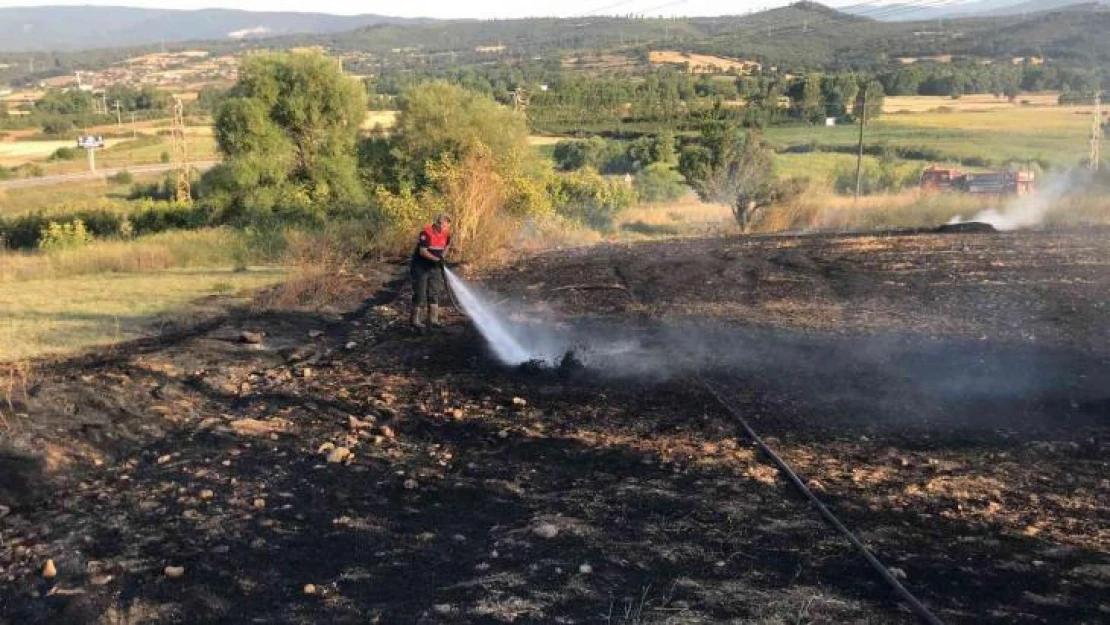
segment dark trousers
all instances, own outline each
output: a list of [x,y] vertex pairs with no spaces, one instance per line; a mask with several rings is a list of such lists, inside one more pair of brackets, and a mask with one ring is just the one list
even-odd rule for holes
[[412,280],[413,298],[413,305],[418,308],[426,303],[438,306],[438,294],[444,288],[441,269],[438,265],[422,260],[413,260],[410,269],[410,275]]

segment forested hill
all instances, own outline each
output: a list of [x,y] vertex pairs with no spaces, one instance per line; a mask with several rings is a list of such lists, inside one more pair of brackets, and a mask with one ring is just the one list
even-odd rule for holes
[[[972,63],[982,59],[1005,60],[1017,57],[1042,57],[1055,64],[1086,68],[1110,66],[1110,9],[1094,4],[1023,16],[983,17],[921,22],[888,22],[846,14],[812,2],[799,3],[745,16],[663,19],[588,17],[557,19],[422,21],[398,23],[369,22],[360,25],[357,18],[344,18],[347,26],[360,26],[340,32],[296,34],[252,40],[217,39],[169,44],[169,48],[193,47],[223,53],[258,47],[322,46],[334,53],[358,52],[368,63],[352,70],[373,73],[383,69],[441,67],[488,63],[553,62],[584,54],[593,55],[616,51],[645,61],[648,50],[675,50],[757,61],[786,71],[868,69],[898,64],[898,57],[967,56]],[[40,77],[44,67],[57,74],[76,69],[94,69],[121,60],[135,51],[116,48],[70,53],[36,54],[33,64],[26,53],[0,53],[0,81]],[[12,30],[12,21],[0,18],[0,30]],[[306,17],[300,24],[306,31],[317,27]],[[23,67],[37,67],[37,76],[26,76]],[[335,25],[329,22],[318,27],[334,30]],[[127,43],[121,36],[112,43]],[[95,21],[82,25],[95,29]],[[205,12],[182,12],[189,16]]]
[[556,52],[662,48],[756,60],[790,69],[824,68],[829,69],[876,67],[906,56],[961,55],[1000,59],[1015,57],[1042,57],[1080,65],[1110,64],[1110,10],[1094,3],[1050,12],[1013,16],[965,18],[956,20],[913,22],[887,22],[846,14],[812,2],[799,3],[749,15],[706,18],[646,19],[599,17],[427,23],[414,25],[376,25],[344,33],[279,39],[289,45],[323,45],[335,50],[468,54],[481,46],[505,46],[502,52],[485,58],[507,57],[525,60]]
[[324,33],[350,30],[363,26],[381,23],[419,23],[423,21],[374,15],[344,16],[309,13],[275,12],[252,12],[237,10],[211,9],[189,11],[120,7],[86,6],[40,6],[36,7],[0,7],[0,51],[48,51],[89,49],[179,42],[183,41],[254,38],[297,33]]

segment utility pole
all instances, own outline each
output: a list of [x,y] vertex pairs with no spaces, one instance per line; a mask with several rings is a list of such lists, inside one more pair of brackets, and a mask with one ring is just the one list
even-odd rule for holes
[[134,110],[130,114],[130,118],[132,133],[132,139],[137,139],[137,132],[135,122],[136,116]]
[[859,138],[857,160],[856,183],[856,190],[855,197],[857,201],[861,195],[862,187],[862,165],[864,153],[864,132],[866,123],[867,111],[867,92],[869,81],[866,81],[861,88],[860,100],[860,115]]
[[122,128],[122,124],[121,105],[118,99],[114,102],[117,115],[117,128]]
[[1102,94],[1100,90],[1095,93],[1091,140],[1088,168],[1092,171],[1098,171],[1100,167],[1101,155],[1101,143],[1103,132],[1102,123],[1101,102]]

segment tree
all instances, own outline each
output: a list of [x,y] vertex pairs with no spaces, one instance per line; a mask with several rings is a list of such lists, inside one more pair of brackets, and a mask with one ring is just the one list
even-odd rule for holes
[[863,110],[864,103],[866,102],[866,117],[868,121],[872,121],[878,118],[881,114],[885,97],[884,89],[881,82],[873,79],[862,80],[854,102],[852,113],[853,117],[858,120]]
[[821,78],[820,74],[811,73],[806,75],[803,86],[800,108],[802,118],[813,123],[823,122],[826,112],[822,99]]
[[357,175],[356,144],[358,129],[366,114],[365,95],[360,85],[343,74],[334,62],[319,53],[298,52],[286,54],[261,54],[248,56],[241,66],[239,78],[215,116],[215,136],[225,162],[206,176],[204,188],[225,201],[225,208],[253,213],[318,213],[364,201],[365,196]]
[[227,95],[227,91],[218,87],[212,86],[206,86],[199,89],[197,100],[197,106],[202,110],[212,112],[218,111],[219,107],[223,102]]
[[524,116],[499,104],[490,97],[441,81],[422,84],[408,89],[401,96],[401,110],[392,134],[391,153],[396,171],[393,177],[398,184],[420,188],[428,182],[426,166],[448,154],[458,162],[464,162],[468,153],[483,146],[489,150],[501,175],[507,178],[510,171],[528,167],[533,159],[528,143],[528,129]]
[[406,89],[400,99],[401,111],[390,135],[369,137],[358,146],[362,179],[372,190],[375,208],[385,227],[377,235],[385,241],[386,248],[396,251],[411,249],[413,231],[440,209],[455,214],[454,227],[459,236],[460,256],[475,261],[493,252],[521,224],[521,217],[539,215],[552,210],[552,196],[546,192],[546,183],[551,174],[551,163],[539,159],[529,147],[525,117],[497,103],[493,98],[443,82],[430,82]]
[[700,145],[684,151],[680,163],[680,172],[703,201],[726,203],[731,206],[735,217],[744,232],[749,232],[756,215],[774,202],[777,196],[772,153],[763,143],[755,130],[745,131],[734,124],[716,123],[707,125],[702,129]]

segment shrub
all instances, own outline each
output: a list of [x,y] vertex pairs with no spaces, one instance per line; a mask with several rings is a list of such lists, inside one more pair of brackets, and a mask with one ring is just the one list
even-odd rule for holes
[[60,147],[50,156],[50,160],[54,161],[63,160],[76,160],[81,156],[81,152],[79,149],[72,147]]
[[602,232],[611,232],[613,228],[613,221],[621,212],[633,204],[635,200],[635,191],[623,183],[606,179],[593,170],[586,169],[581,171],[556,176],[550,184],[550,190],[555,210],[558,214],[577,221],[589,227]]
[[624,145],[618,142],[610,141],[598,136],[583,140],[562,141],[555,146],[553,155],[558,168],[563,171],[577,171],[587,167],[609,174],[632,172],[634,164]]
[[70,134],[75,128],[73,121],[66,119],[50,119],[42,122],[42,129],[44,134],[54,136]]
[[[867,162],[862,169],[860,179],[860,190],[863,195],[871,195],[881,193],[895,193],[907,188],[918,186],[923,168],[920,164],[908,163],[884,156],[877,164]],[[856,167],[840,168],[835,174],[834,185],[837,191],[844,194],[854,194],[856,189]]]
[[89,232],[82,220],[77,219],[72,222],[66,223],[60,223],[52,221],[41,231],[38,246],[41,250],[50,251],[72,249],[85,246],[93,241],[93,237]]
[[167,151],[162,151],[160,155],[160,162],[164,164],[169,163],[171,159],[171,154]]
[[109,181],[113,183],[122,185],[131,184],[134,179],[133,175],[127,170],[123,169],[108,178]]
[[653,163],[637,174],[633,180],[633,186],[640,199],[647,202],[672,202],[682,197],[688,190],[682,175],[664,163]]

